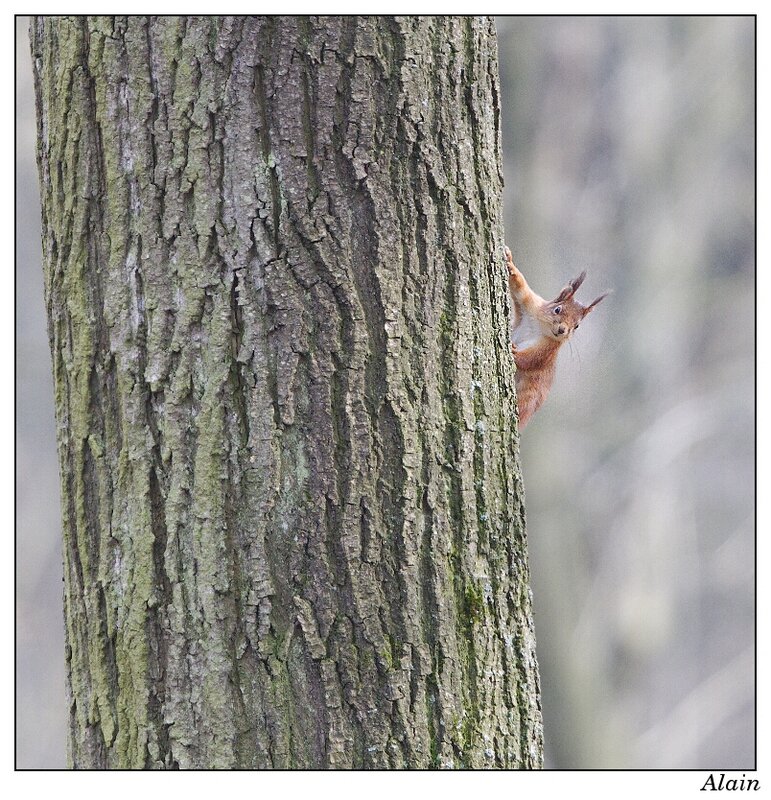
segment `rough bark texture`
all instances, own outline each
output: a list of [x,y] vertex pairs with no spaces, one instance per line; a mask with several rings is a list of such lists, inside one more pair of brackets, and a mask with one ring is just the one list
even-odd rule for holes
[[50,18],[35,18],[31,31],[38,108],[45,278],[56,391],[62,490],[71,763],[79,767],[539,767],[542,760],[541,722],[528,575],[503,253],[496,37],[491,21],[465,18]]

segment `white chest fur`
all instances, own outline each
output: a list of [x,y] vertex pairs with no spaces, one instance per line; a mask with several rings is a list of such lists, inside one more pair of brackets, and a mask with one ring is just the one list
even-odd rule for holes
[[518,350],[524,350],[536,344],[543,336],[543,332],[540,323],[532,317],[526,314],[521,314],[517,325],[512,328],[511,336],[511,340],[516,346]]

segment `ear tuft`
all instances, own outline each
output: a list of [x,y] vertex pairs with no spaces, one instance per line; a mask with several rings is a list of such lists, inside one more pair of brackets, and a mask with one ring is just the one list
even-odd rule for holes
[[575,293],[584,281],[586,277],[586,272],[585,270],[580,273],[581,274],[570,282],[573,293]]
[[585,308],[583,312],[584,316],[588,313],[605,298],[611,293],[609,292],[605,292],[594,300],[587,306]]
[[562,302],[572,297],[581,285],[586,277],[586,271],[582,271],[582,273],[567,284],[560,292],[553,302]]

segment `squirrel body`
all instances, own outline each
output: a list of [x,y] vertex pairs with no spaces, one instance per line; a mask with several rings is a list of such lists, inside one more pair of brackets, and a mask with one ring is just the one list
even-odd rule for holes
[[514,264],[510,250],[506,247],[506,257],[509,274],[509,287],[514,314],[511,332],[511,347],[517,370],[515,379],[519,412],[520,427],[524,427],[546,399],[554,379],[557,355],[561,346],[568,341],[583,319],[608,293],[602,294],[586,307],[576,301],[574,295],[586,277],[585,271],[567,284],[553,301],[547,301],[531,290],[524,277]]

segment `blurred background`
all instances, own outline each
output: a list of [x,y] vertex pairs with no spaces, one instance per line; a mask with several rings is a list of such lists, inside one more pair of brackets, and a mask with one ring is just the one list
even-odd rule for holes
[[39,194],[35,150],[36,125],[27,17],[16,17],[16,379],[16,768],[66,767],[66,717],[64,659],[63,583],[58,473],[51,366],[43,292]]
[[[578,298],[586,302],[608,288],[614,291],[589,317],[561,358],[552,395],[523,433],[522,450],[548,767],[749,769],[755,766],[754,539],[754,217],[755,31],[752,17],[506,17],[498,19],[507,243],[534,290],[549,298],[584,268],[589,274]],[[43,297],[32,84],[26,18],[17,18],[17,261],[16,265],[17,563],[17,767],[65,767],[65,718],[61,559],[54,415]]]
[[548,401],[522,434],[522,454],[548,766],[563,768],[603,767],[748,769],[755,765],[754,556],[754,112],[754,19],[747,17],[511,17],[498,19],[507,243],[533,289],[549,299],[584,268],[589,274],[578,296],[586,303],[608,288],[614,293],[593,311],[560,358],[556,381]]

